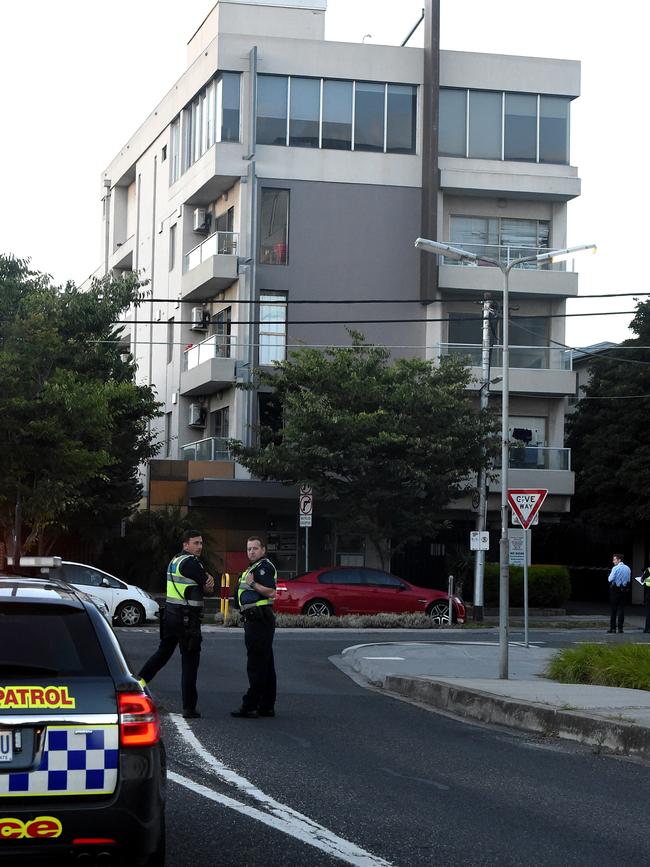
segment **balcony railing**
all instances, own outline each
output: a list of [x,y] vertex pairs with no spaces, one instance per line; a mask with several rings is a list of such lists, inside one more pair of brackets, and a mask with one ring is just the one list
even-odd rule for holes
[[[440,258],[442,264],[447,265],[482,267],[495,267],[485,259],[497,260],[501,265],[507,265],[517,259],[548,253],[551,248],[547,247],[535,247],[515,245],[497,245],[464,243],[451,240],[449,244],[475,254],[480,258],[476,261],[464,261],[442,256]],[[561,271],[574,270],[566,266],[572,263],[572,259],[568,262],[552,263],[547,262],[540,264],[534,261],[520,264],[515,268],[546,270],[557,270]]]
[[222,335],[218,334],[212,336],[197,344],[188,346],[183,353],[183,371],[191,370],[206,361],[216,358],[232,358],[234,354],[235,339],[229,335]]
[[233,459],[228,447],[228,439],[221,437],[210,437],[184,445],[180,449],[181,460],[191,461],[232,461]]
[[[571,354],[561,347],[549,347],[509,345],[509,367],[525,369],[572,370],[572,361]],[[482,366],[482,346],[478,344],[439,343],[440,355],[468,358],[472,366],[478,367]],[[491,348],[491,367],[502,367],[503,347],[498,345]]]
[[208,258],[218,255],[236,255],[239,242],[239,233],[218,231],[214,233],[187,253],[184,260],[184,271],[186,272],[191,270],[199,265]]
[[[528,446],[511,441],[509,449],[509,469],[539,469],[546,470],[567,471],[571,470],[571,450],[567,448],[549,448],[532,445]],[[493,465],[496,470],[501,467],[501,459],[500,454],[495,460]]]

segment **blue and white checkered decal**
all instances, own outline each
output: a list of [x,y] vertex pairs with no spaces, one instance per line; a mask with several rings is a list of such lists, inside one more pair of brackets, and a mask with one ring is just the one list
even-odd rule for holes
[[30,772],[20,772],[0,773],[0,797],[112,794],[117,786],[118,760],[118,743],[119,733],[117,725],[103,726],[48,726],[42,760],[38,769]]

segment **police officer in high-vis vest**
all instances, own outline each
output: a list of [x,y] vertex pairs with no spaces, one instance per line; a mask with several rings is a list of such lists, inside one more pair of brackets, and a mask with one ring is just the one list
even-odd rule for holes
[[641,576],[641,580],[644,586],[645,617],[645,624],[644,633],[650,633],[650,567],[646,567]]
[[182,538],[182,552],[172,559],[167,570],[166,604],[161,623],[161,635],[159,647],[142,668],[139,677],[143,685],[150,682],[157,673],[170,659],[178,644],[181,653],[182,671],[181,681],[183,716],[190,719],[200,717],[197,707],[197,677],[200,659],[201,643],[201,625],[204,593],[210,595],[214,592],[214,579],[205,569],[200,559],[203,543],[201,532],[186,530]]
[[259,537],[250,537],[247,541],[247,554],[250,565],[241,575],[236,591],[235,602],[241,613],[244,623],[245,642],[247,653],[247,669],[249,688],[243,697],[241,707],[230,714],[235,717],[253,718],[258,716],[273,717],[276,697],[276,676],[273,653],[273,641],[275,629],[275,619],[271,605],[276,596],[277,571],[266,555],[266,546]]

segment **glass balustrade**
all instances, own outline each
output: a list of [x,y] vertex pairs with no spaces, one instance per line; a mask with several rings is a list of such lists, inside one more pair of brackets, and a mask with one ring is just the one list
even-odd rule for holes
[[199,265],[208,258],[219,255],[236,255],[239,242],[239,233],[220,231],[214,233],[186,254],[184,262],[184,271],[186,272],[191,270]]
[[[552,448],[530,445],[520,444],[516,441],[511,441],[509,449],[509,461],[508,465],[510,469],[539,469],[546,470],[567,471],[571,470],[571,450],[567,448]],[[501,466],[501,456],[497,455],[492,466],[498,470]]]
[[198,344],[188,346],[183,353],[183,371],[190,370],[207,361],[214,358],[230,358],[234,357],[234,353],[235,339],[230,335],[225,335],[217,334],[210,337]]
[[180,454],[181,460],[194,461],[232,461],[233,459],[228,447],[228,439],[220,437],[210,437],[187,444],[180,448]]
[[[572,361],[571,354],[566,352],[564,348],[556,347],[524,346],[509,346],[509,367],[523,369],[572,370]],[[482,348],[480,344],[465,344],[439,343],[440,355],[467,358],[471,366],[480,367],[482,363]],[[492,346],[490,362],[492,367],[501,367],[503,362],[503,346]]]
[[[478,260],[464,261],[443,256],[439,257],[443,265],[482,267],[495,267],[488,259],[497,261],[502,265],[508,265],[515,260],[522,258],[535,256],[548,253],[550,248],[546,247],[536,247],[505,245],[478,244],[458,242],[451,240],[449,244],[475,254],[479,257]],[[546,262],[544,263],[530,262],[521,263],[513,267],[528,269],[569,271],[573,270],[572,260],[555,263]]]

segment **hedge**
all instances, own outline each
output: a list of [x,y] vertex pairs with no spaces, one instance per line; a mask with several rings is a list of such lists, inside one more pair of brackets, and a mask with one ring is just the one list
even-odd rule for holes
[[[571,586],[568,567],[558,565],[531,565],[528,569],[529,606],[540,608],[562,608],[571,595]],[[489,563],[484,566],[484,605],[492,607],[499,604],[499,564]],[[510,579],[509,584],[510,606],[517,607],[523,606],[523,567],[509,566]]]

